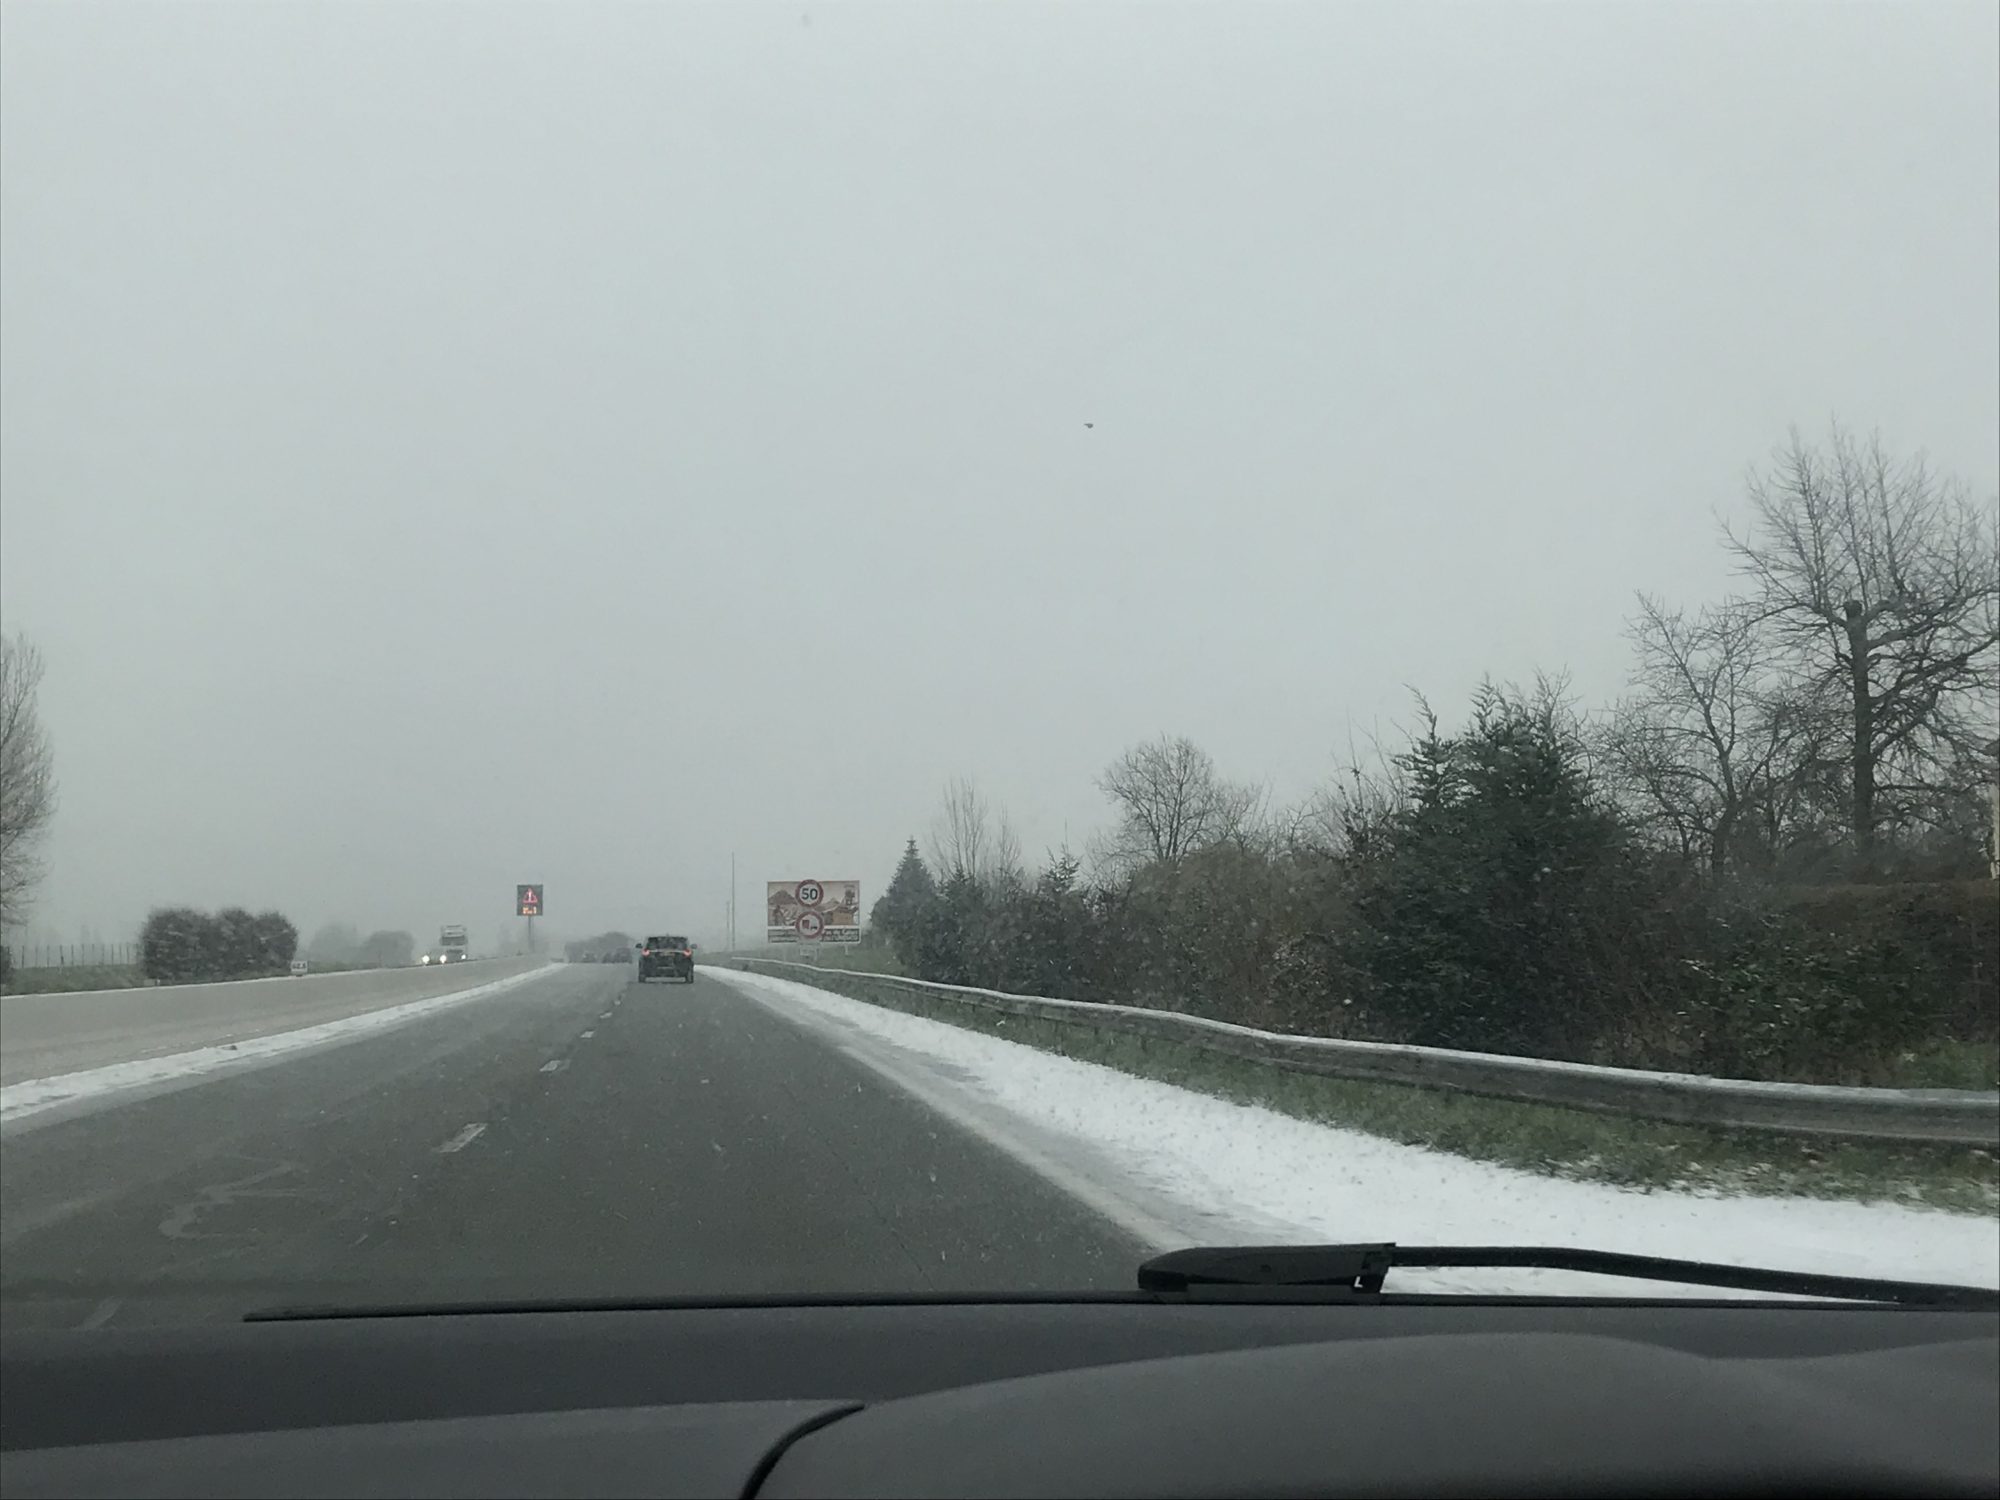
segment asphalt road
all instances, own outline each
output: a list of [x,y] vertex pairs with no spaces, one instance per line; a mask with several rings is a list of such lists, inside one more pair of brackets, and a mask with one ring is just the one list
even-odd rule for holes
[[430,1018],[47,1124],[29,1118],[0,1135],[0,1326],[116,1326],[235,1317],[255,1308],[536,1298],[1125,1289],[1147,1248],[985,1140],[956,1125],[808,1030],[717,979],[639,986],[625,967],[569,966]]
[[538,967],[536,959],[510,958],[419,968],[376,970],[183,986],[149,987],[90,992],[11,995],[0,998],[0,1085],[273,1035],[464,990]]

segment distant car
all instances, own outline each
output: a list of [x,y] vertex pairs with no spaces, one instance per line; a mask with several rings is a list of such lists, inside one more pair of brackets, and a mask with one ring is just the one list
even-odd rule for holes
[[693,945],[686,937],[675,935],[655,935],[638,945],[639,959],[638,979],[643,983],[655,978],[679,979],[689,984],[694,981]]

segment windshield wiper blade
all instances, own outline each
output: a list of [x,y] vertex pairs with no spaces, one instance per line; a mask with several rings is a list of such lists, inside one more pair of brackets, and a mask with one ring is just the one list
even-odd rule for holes
[[1139,1289],[1146,1292],[1184,1292],[1199,1286],[1345,1289],[1363,1295],[1378,1293],[1399,1252],[1392,1243],[1259,1247],[1198,1247],[1171,1252],[1149,1259],[1138,1268]]
[[1315,1289],[1369,1299],[1381,1294],[1388,1272],[1394,1269],[1483,1268],[1527,1268],[1566,1271],[1829,1300],[1939,1308],[2000,1309],[2000,1291],[1975,1287],[1766,1269],[1566,1247],[1482,1246],[1410,1247],[1383,1243],[1349,1245],[1197,1248],[1170,1252],[1143,1263],[1137,1274],[1141,1291],[1184,1295],[1205,1287]]

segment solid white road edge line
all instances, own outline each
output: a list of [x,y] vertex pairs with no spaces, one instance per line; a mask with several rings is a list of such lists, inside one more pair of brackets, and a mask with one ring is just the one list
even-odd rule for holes
[[863,1037],[804,1007],[786,1006],[780,998],[751,984],[732,983],[732,971],[714,969],[712,975],[779,1018],[812,1031],[847,1056],[971,1134],[999,1150],[1157,1253],[1204,1243],[1200,1235],[1157,1214],[1120,1191],[1117,1184],[1083,1174],[1016,1134],[1008,1132],[993,1113],[972,1108],[969,1101],[896,1060],[889,1044]]

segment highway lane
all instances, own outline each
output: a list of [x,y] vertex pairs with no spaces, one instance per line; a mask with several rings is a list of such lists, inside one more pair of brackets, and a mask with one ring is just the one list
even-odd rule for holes
[[566,966],[448,1012],[188,1087],[0,1133],[0,1326],[116,1326],[225,1317],[263,1306],[521,1298],[1039,1290],[1127,1287],[1145,1246],[1024,1166],[798,1025],[717,980],[637,986],[626,967]]
[[539,959],[509,958],[416,969],[374,970],[193,985],[0,997],[0,1086],[271,1035],[359,1016],[422,999],[437,998],[534,969]]

